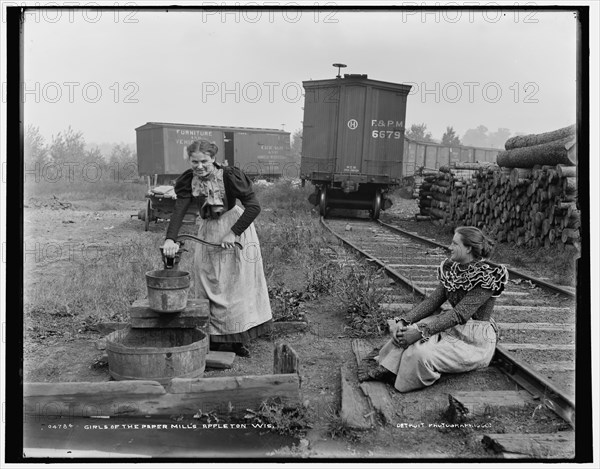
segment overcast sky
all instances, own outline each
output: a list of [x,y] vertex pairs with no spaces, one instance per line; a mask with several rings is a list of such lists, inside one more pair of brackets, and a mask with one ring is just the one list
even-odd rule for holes
[[150,121],[196,124],[278,128],[293,131],[302,127],[302,80],[335,78],[334,61],[348,64],[345,73],[363,73],[374,79],[414,85],[407,106],[407,124],[425,123],[435,138],[440,139],[447,125],[452,125],[461,137],[467,129],[483,124],[492,132],[503,126],[513,132],[540,133],[575,123],[576,16],[570,11],[420,11],[265,11],[167,11],[53,10],[27,15],[25,26],[25,124],[36,124],[46,139],[69,126],[82,131],[87,142],[135,142],[135,128]]

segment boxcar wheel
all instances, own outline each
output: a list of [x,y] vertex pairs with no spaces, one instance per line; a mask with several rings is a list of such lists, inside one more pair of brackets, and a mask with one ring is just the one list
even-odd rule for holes
[[319,201],[320,215],[324,217],[326,216],[327,210],[327,189],[325,186],[320,192],[319,197]]
[[372,209],[370,210],[371,214],[371,219],[376,220],[380,217],[382,199],[381,192],[378,190],[375,195],[373,201]]
[[149,227],[150,219],[153,218],[153,212],[150,199],[148,199],[147,204],[144,222],[145,220],[145,231],[148,231]]

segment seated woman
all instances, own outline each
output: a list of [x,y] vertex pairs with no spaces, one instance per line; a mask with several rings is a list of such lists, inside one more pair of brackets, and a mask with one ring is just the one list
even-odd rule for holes
[[[482,260],[491,254],[492,243],[479,229],[472,227],[458,227],[455,232],[450,249],[450,257],[442,262],[438,268],[439,286],[424,300],[405,315],[392,321],[390,325],[391,338],[380,350],[376,350],[364,359],[359,369],[359,377],[361,381],[372,379],[390,381],[399,392],[406,392],[432,385],[439,379],[442,373],[460,373],[488,366],[494,354],[496,342],[496,330],[492,317],[495,300],[502,292],[508,280],[508,272],[504,266],[493,267]],[[434,314],[447,299],[454,309]]]

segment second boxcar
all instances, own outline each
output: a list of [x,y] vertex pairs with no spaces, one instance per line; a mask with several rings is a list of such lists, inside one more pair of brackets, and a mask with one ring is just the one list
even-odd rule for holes
[[386,196],[390,188],[400,183],[402,178],[402,164],[407,97],[411,87],[407,85],[368,79],[367,75],[346,74],[343,78],[339,76],[335,79],[304,81],[305,97],[301,162],[301,178],[312,182],[317,189],[309,200],[320,207],[321,214],[325,215],[330,208],[352,208],[369,210],[372,218],[378,218],[381,210],[391,207],[391,202]]
[[156,176],[157,184],[170,184],[174,178],[189,168],[186,149],[194,140],[204,139],[215,142],[219,149],[216,159],[219,163],[238,167],[243,170],[251,177],[274,178],[284,175],[292,177],[298,173],[297,166],[291,155],[290,144],[290,132],[274,129],[235,127],[148,122],[136,129],[138,172],[141,176]]

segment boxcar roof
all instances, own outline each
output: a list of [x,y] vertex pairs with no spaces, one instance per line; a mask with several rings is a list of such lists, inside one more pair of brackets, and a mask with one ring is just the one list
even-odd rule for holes
[[154,122],[153,122],[149,122],[135,129],[137,130],[161,127],[172,127],[195,128],[200,128],[218,130],[233,131],[256,132],[266,132],[273,133],[290,134],[290,132],[278,129],[261,128],[241,127],[220,126],[210,125],[186,124]]
[[361,84],[374,86],[378,88],[392,88],[399,91],[409,93],[412,85],[374,80],[358,75],[350,75],[343,78],[338,78],[318,80],[302,81],[304,87],[311,86],[327,86],[345,84]]

